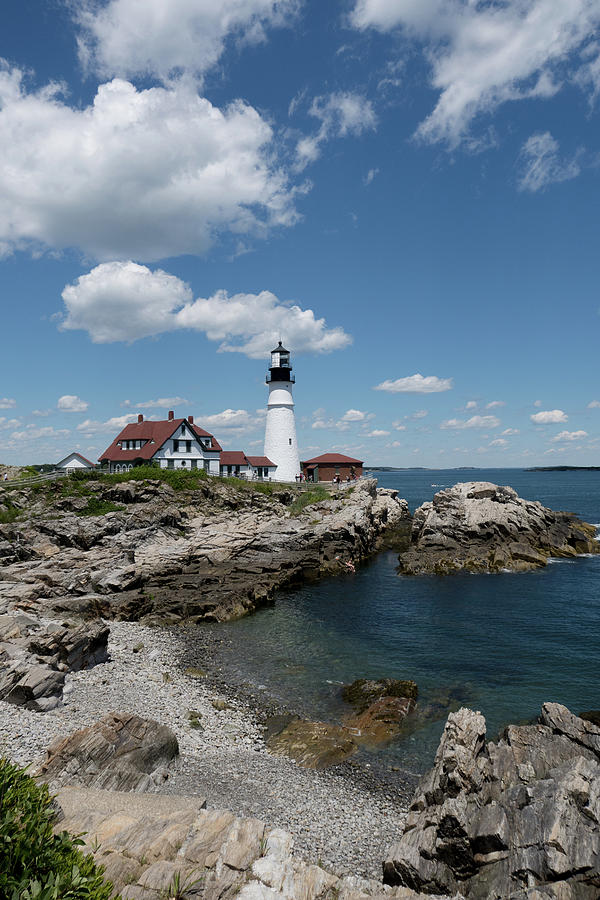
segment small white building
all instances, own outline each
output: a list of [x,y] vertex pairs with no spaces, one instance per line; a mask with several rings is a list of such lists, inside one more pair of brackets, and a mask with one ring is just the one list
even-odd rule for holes
[[108,464],[110,472],[119,472],[128,471],[137,466],[153,462],[159,464],[161,468],[178,469],[202,469],[211,475],[219,475],[220,471],[219,459],[222,448],[214,436],[194,423],[194,417],[174,418],[174,411],[169,411],[167,419],[158,421],[145,420],[142,414],[138,415],[138,422],[126,425],[99,459],[101,463]]
[[96,468],[96,464],[90,461],[77,452],[73,452],[55,464],[55,468],[64,470],[69,474],[76,471],[88,470]]

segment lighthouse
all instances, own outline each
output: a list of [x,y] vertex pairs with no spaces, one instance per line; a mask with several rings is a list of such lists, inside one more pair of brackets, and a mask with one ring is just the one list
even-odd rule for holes
[[266,379],[269,389],[264,450],[264,455],[277,465],[273,478],[277,481],[294,481],[300,473],[300,464],[296,433],[292,386],[295,382],[290,361],[290,352],[283,347],[280,340],[278,345],[271,353],[271,364]]

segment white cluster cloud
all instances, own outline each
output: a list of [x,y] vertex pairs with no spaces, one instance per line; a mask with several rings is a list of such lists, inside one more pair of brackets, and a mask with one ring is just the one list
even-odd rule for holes
[[587,408],[600,408],[600,400],[594,400],[589,403],[588,402]]
[[389,436],[390,432],[386,430],[380,429],[375,429],[367,433],[368,438],[369,437],[378,437]]
[[298,5],[298,0],[188,0],[112,0],[102,5],[90,0],[72,0],[72,7],[81,29],[79,41],[79,56],[85,66],[96,70],[103,76],[119,76],[152,75],[165,79],[182,72],[200,75],[216,64],[224,49],[228,35],[243,41],[255,42],[264,39],[264,27],[284,24]]
[[[567,78],[578,77],[582,86],[594,85],[594,74],[600,67],[598,45],[583,46],[600,23],[600,7],[595,0],[505,0],[501,3],[480,3],[473,0],[356,0],[350,21],[356,28],[386,31],[402,28],[405,34],[423,43],[425,56],[432,69],[431,83],[440,94],[435,108],[419,127],[417,135],[428,141],[446,141],[451,147],[459,144],[468,134],[471,123],[478,115],[491,112],[504,102],[533,97],[544,98],[554,96]],[[588,51],[586,57],[571,60],[570,72],[560,68],[567,55],[583,48]]]
[[91,106],[71,107],[62,100],[56,84],[28,92],[21,70],[0,67],[0,253],[8,254],[16,249],[79,248],[95,259],[135,259],[149,261],[180,254],[205,252],[219,233],[264,236],[271,227],[292,225],[297,218],[287,177],[274,161],[273,130],[255,109],[237,100],[222,111],[200,96],[190,84],[181,81],[172,87],[137,90],[130,82],[116,79],[99,87]]
[[77,425],[77,431],[84,433],[85,436],[103,433],[109,433],[116,434],[128,424],[135,422],[138,417],[134,414],[127,414],[122,416],[110,418],[104,422],[88,419]]
[[495,400],[496,401],[491,401],[487,403],[485,408],[488,409],[500,408],[505,406],[506,405],[505,401]]
[[363,180],[365,185],[367,186],[371,184],[376,176],[380,173],[378,168],[370,168]]
[[13,398],[9,398],[5,397],[0,399],[0,409],[11,409],[16,407],[16,400]]
[[559,145],[549,132],[532,134],[521,148],[521,159],[522,169],[519,181],[519,189],[531,192],[536,192],[545,188],[550,184],[572,179],[580,175],[580,167],[577,161],[577,156],[569,161],[561,159],[559,153]]
[[[309,114],[321,122],[320,128],[315,135],[303,137],[298,143],[296,149],[296,167],[299,172],[319,157],[323,143],[336,137],[357,136],[369,130],[376,130],[377,118],[372,105],[364,96],[354,92],[335,92],[328,95],[315,97],[309,109]],[[367,182],[368,184],[377,171],[371,170],[372,176]]]
[[465,408],[467,410],[473,409],[477,408],[478,404],[476,400],[471,400],[466,403]]
[[326,409],[320,408],[314,411],[313,416],[315,420],[311,425],[312,429],[316,430],[335,429],[339,431],[348,431],[352,425],[365,424],[370,420],[374,418],[375,414],[356,409],[349,409],[337,420],[331,417],[325,418]]
[[520,430],[516,428],[508,427],[510,428],[507,428],[502,431],[502,435],[516,435],[520,433]]
[[495,416],[491,415],[475,415],[466,420],[455,419],[457,418],[447,420],[441,423],[440,428],[445,429],[454,429],[458,430],[475,428],[492,429],[497,427],[501,424],[499,419]]
[[417,393],[424,394],[438,392],[443,392],[452,389],[453,383],[451,378],[440,378],[436,376],[424,376],[417,374],[393,380],[387,380],[372,388],[375,390],[384,391],[392,393]]
[[502,448],[507,446],[508,445],[508,441],[506,439],[502,438],[498,438],[490,442],[490,447],[497,447]]
[[71,412],[78,413],[86,411],[89,405],[88,401],[84,401],[76,395],[63,395],[58,399],[57,406],[58,410],[65,412]]
[[309,352],[322,353],[347,347],[353,340],[341,327],[328,328],[324,319],[317,319],[312,310],[281,303],[275,295],[267,291],[256,294],[238,294],[230,297],[225,291],[219,291],[210,298],[193,300],[189,286],[176,277],[161,270],[151,271],[148,267],[129,262],[102,263],[64,289],[62,294],[67,313],[61,327],[65,329],[82,329],[87,331],[94,342],[131,341],[169,331],[191,329],[205,333],[208,339],[219,342],[219,351],[241,352],[252,358],[263,358],[282,335],[297,353]]
[[555,409],[553,410],[541,411],[530,416],[530,420],[537,424],[554,424],[566,422],[568,419],[568,415],[563,411],[559,409]]
[[248,431],[264,425],[264,419],[267,411],[261,409],[257,409],[254,414],[242,409],[236,410],[229,408],[221,412],[210,415],[202,415],[197,417],[197,423],[206,430],[215,431],[224,429],[228,429],[234,431]]
[[587,437],[588,433],[583,430],[579,430],[570,432],[565,430],[559,433],[551,439],[553,443],[554,442],[570,442],[580,440]]
[[0,429],[4,429],[15,428],[22,424],[20,420],[15,418],[11,419],[7,419],[6,417],[0,417]]
[[56,429],[52,426],[47,426],[39,427],[32,424],[28,424],[23,431],[15,431],[10,435],[11,439],[18,441],[30,441],[49,438],[64,437],[70,433],[68,429]]
[[373,417],[373,415],[363,411],[355,409],[348,409],[341,418],[341,422],[362,422]]

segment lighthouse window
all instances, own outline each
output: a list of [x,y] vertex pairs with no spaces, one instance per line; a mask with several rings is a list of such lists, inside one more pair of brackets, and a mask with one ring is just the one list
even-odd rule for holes
[[292,439],[290,438],[289,438],[289,444],[291,447],[292,443]]

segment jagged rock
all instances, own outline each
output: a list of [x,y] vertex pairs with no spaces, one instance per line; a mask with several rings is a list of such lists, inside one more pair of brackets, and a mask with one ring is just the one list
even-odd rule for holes
[[23,615],[1,615],[0,620],[0,699],[15,705],[24,706],[32,711],[46,712],[56,707],[61,702],[66,672],[89,668],[108,659],[107,646],[109,627],[103,624],[96,624],[85,627],[57,626],[42,630],[36,620]]
[[169,728],[154,721],[129,714],[111,713],[92,726],[79,730],[69,737],[55,741],[46,752],[46,757],[37,774],[54,786],[76,784],[116,791],[154,791],[166,777],[165,768],[179,752],[176,737]]
[[107,645],[110,630],[109,626],[102,623],[96,623],[84,626],[64,626],[36,634],[29,640],[28,651],[40,657],[49,658],[44,660],[48,665],[65,667],[66,671],[78,671],[82,669],[86,669],[107,661],[108,657]]
[[384,882],[430,893],[453,895],[458,892],[469,900],[521,900],[547,897],[592,900],[600,895],[600,728],[577,717],[559,704],[545,703],[537,726],[509,726],[498,743],[485,743],[485,721],[481,714],[466,709],[450,714],[432,769],[422,780],[413,799],[403,835],[392,847],[384,864]]
[[448,574],[463,570],[478,572],[496,572],[506,569],[522,571],[545,566],[549,557],[573,557],[582,553],[600,553],[595,527],[581,521],[571,513],[553,511],[536,502],[523,500],[511,487],[500,487],[488,482],[467,482],[439,492],[434,496],[433,501],[422,504],[414,513],[410,546],[399,558],[400,574]]
[[56,671],[45,665],[32,665],[30,661],[16,660],[3,666],[3,655],[0,655],[0,700],[38,712],[46,712],[56,707],[61,700],[65,677],[64,672]]

